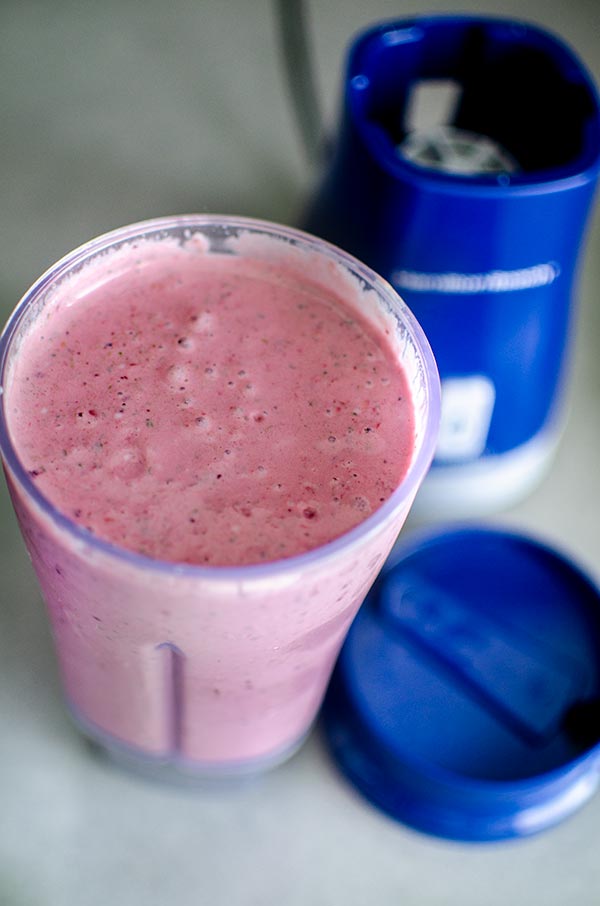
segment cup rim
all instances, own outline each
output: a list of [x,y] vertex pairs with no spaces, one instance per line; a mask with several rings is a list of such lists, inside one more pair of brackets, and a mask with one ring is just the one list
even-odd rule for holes
[[[357,259],[331,243],[298,229],[266,220],[243,216],[211,214],[189,214],[153,218],[110,230],[78,246],[50,266],[28,289],[12,311],[0,336],[0,452],[5,468],[53,525],[78,542],[124,564],[167,575],[187,576],[191,578],[242,582],[262,579],[296,570],[304,570],[362,543],[411,500],[422,481],[433,459],[440,419],[441,395],[439,376],[432,350],[422,328],[409,308],[389,283]],[[27,310],[52,284],[69,270],[84,263],[100,252],[125,243],[174,230],[207,228],[213,226],[264,234],[276,239],[283,239],[328,256],[384,296],[392,312],[409,331],[421,361],[429,415],[421,444],[403,480],[382,505],[356,526],[323,545],[293,556],[267,562],[226,566],[191,564],[152,558],[99,537],[70,519],[40,491],[21,462],[11,439],[6,418],[4,384],[11,343]]]

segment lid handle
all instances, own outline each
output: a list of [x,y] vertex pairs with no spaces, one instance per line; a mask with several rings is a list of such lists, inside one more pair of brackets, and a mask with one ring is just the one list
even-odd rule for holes
[[380,605],[396,631],[403,633],[440,664],[497,718],[529,744],[541,745],[547,742],[563,727],[566,716],[584,696],[588,683],[584,668],[575,660],[550,648],[517,627],[503,623],[416,576],[393,577],[393,571],[381,585]]

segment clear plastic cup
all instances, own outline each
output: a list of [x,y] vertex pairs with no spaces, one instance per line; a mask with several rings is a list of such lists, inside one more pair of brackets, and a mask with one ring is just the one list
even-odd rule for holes
[[[243,218],[201,215],[156,220],[119,229],[79,247],[48,270],[22,298],[0,338],[0,449],[13,504],[48,610],[68,708],[81,731],[113,757],[141,771],[157,776],[210,779],[258,773],[287,759],[301,745],[317,715],[336,657],[352,620],[397,537],[433,456],[439,421],[439,380],[431,349],[417,321],[389,285],[361,263],[327,243],[286,227]],[[40,492],[20,460],[7,428],[6,407],[12,362],[19,355],[20,341],[63,282],[109,251],[146,239],[206,243],[211,254],[242,254],[310,266],[311,278],[334,284],[374,322],[391,324],[393,347],[409,379],[415,414],[414,453],[405,479],[382,506],[351,531],[310,552],[273,562],[248,566],[202,567],[155,560],[98,539],[57,510]]]

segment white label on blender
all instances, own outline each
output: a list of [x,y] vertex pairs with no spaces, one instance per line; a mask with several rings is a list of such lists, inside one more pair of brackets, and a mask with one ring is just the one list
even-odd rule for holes
[[436,453],[436,460],[453,461],[462,461],[476,458],[482,454],[485,448],[495,401],[495,389],[493,383],[486,376],[477,375],[466,377],[442,380],[442,399],[440,431]]

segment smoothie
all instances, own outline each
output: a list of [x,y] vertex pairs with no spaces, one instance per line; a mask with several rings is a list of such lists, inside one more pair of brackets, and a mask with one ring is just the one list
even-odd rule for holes
[[42,277],[17,308],[1,340],[0,446],[14,507],[47,605],[69,709],[82,730],[113,754],[142,766],[210,776],[261,770],[284,759],[299,745],[313,722],[346,631],[397,536],[433,454],[439,418],[439,385],[431,351],[415,320],[388,285],[349,256],[307,235],[258,221],[200,216],[156,221],[122,229],[78,249]]
[[41,491],[65,514],[94,534],[152,558],[197,564],[241,565],[293,556],[326,543],[359,523],[386,500],[404,477],[412,456],[414,420],[407,379],[385,336],[329,289],[282,267],[240,256],[208,255],[195,246],[148,242],[96,263],[64,286],[25,339],[7,391],[8,425],[22,460]]

